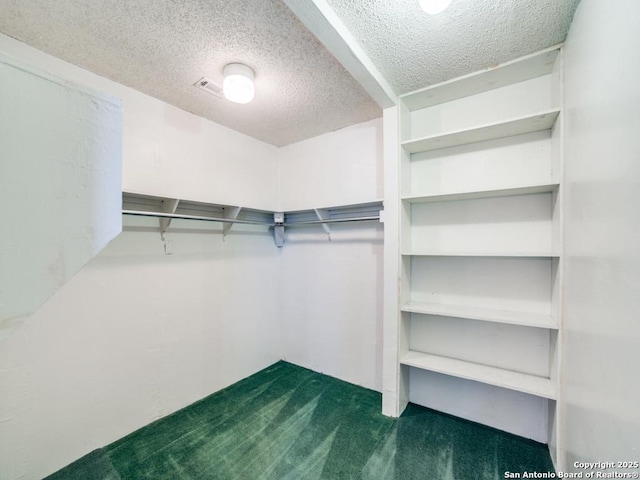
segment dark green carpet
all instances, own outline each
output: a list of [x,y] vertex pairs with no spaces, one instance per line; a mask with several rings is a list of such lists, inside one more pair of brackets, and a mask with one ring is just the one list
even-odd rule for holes
[[442,480],[495,480],[505,478],[505,472],[545,472],[554,470],[546,445],[478,424],[415,405],[409,404],[402,416],[398,419],[385,439],[370,459],[363,472],[362,480],[382,479],[391,480],[433,479]]
[[90,453],[68,466],[60,470],[47,478],[49,480],[106,480],[122,480],[113,466],[109,457],[104,449],[99,449]]
[[274,480],[352,479],[491,480],[504,478],[504,472],[542,471],[553,470],[546,446],[411,404],[399,420],[381,416],[381,394],[284,362],[278,363],[184,409],[149,425],[100,450],[91,453],[48,478],[58,480],[76,479],[115,480],[169,479]]

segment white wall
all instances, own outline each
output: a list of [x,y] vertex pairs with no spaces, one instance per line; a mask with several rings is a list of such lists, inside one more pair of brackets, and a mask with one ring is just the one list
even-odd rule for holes
[[165,255],[155,219],[128,219],[123,232],[0,346],[0,419],[0,479],[40,479],[96,448],[102,447],[130,432],[233,383],[281,359],[278,332],[274,325],[277,314],[277,283],[267,281],[278,268],[276,249],[267,228],[235,226],[223,241],[220,227],[176,221],[165,236],[173,242],[174,255]]
[[120,232],[122,129],[122,115],[120,102],[114,98],[70,86],[45,73],[0,55],[0,217],[3,225],[0,243],[0,341],[9,334],[112,239]]
[[[382,351],[383,245],[383,227],[378,221],[358,224],[332,225],[330,241],[320,225],[287,229],[285,246],[281,250],[282,262],[279,276],[283,359],[368,388],[381,390]],[[280,152],[280,197],[282,210],[308,209],[376,201],[382,197],[382,120],[377,119],[282,148]]]
[[127,87],[55,58],[0,33],[0,52],[69,81],[121,98],[124,112],[123,159],[122,186],[125,191],[206,202],[275,210],[278,202],[277,148],[191,114]]
[[383,199],[382,118],[349,127],[281,148],[279,152],[279,202],[281,211],[309,209],[370,202]]
[[320,226],[289,229],[281,252],[282,262],[278,278],[280,283],[281,327],[283,358],[288,361],[370,389],[381,390],[382,351],[383,231],[380,223],[369,222],[365,224],[332,226],[331,242]]
[[597,0],[582,0],[577,10],[566,44],[566,122],[565,193],[566,203],[565,226],[566,278],[561,409],[562,417],[560,444],[563,451],[560,468],[574,470],[573,461],[637,461],[640,455],[640,388],[637,370],[640,334],[640,228],[638,208],[640,204],[640,59],[638,52],[640,34],[636,21],[640,16],[640,3],[635,0],[604,2]]

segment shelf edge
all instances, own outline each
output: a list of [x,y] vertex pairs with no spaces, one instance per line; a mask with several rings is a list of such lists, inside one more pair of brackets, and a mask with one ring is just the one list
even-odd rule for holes
[[[405,149],[408,153],[412,154],[447,148],[459,146],[513,136],[526,134],[550,129],[553,125],[560,113],[561,109],[557,107],[522,116],[510,118],[502,121],[479,125],[475,127],[462,129],[406,140],[400,143],[401,148]],[[513,133],[494,135],[494,134],[482,136],[478,139],[468,140],[463,138],[463,140],[456,140],[455,137],[463,137],[474,133],[489,132],[505,127],[520,125],[525,125],[526,128],[521,128]],[[427,145],[434,142],[441,141],[444,143],[436,145]],[[535,120],[545,120],[537,125]],[[451,141],[446,142],[447,138]]]
[[442,356],[414,351],[410,351],[400,359],[400,364],[465,379],[525,393],[536,396],[551,399],[556,399],[556,390],[553,385],[551,379],[534,375],[476,363]]
[[447,252],[425,251],[405,251],[401,252],[401,256],[424,256],[447,257],[476,257],[499,258],[560,258],[560,254],[549,252],[502,252]]
[[[411,313],[426,315],[434,315],[504,324],[553,330],[557,330],[559,326],[557,322],[552,315],[538,314],[529,314],[522,312],[492,309],[486,308],[463,307],[458,309],[454,306],[424,302],[410,302],[405,304],[401,307],[401,311]],[[537,317],[544,320],[536,322],[537,321],[518,320],[518,316],[527,318],[529,316],[533,318]],[[508,320],[512,316],[517,320]],[[491,313],[496,311],[496,315]],[[500,311],[502,315],[498,314]]]
[[441,194],[423,195],[408,195],[401,198],[402,200],[412,204],[429,203],[452,201],[480,199],[483,198],[494,198],[508,196],[515,196],[542,193],[550,193],[559,190],[559,182],[551,182],[515,187],[491,189],[483,190],[455,192]]

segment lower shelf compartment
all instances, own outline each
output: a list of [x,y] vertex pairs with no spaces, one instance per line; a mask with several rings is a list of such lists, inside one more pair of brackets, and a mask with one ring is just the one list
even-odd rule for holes
[[556,391],[551,379],[475,363],[416,351],[410,351],[401,358],[401,364],[461,378],[480,382],[529,394],[550,399],[556,399]]

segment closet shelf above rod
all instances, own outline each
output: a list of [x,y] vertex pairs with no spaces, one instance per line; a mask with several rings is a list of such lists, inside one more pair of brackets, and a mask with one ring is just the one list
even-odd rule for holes
[[376,221],[380,219],[380,213],[383,209],[383,204],[382,199],[372,202],[311,209],[291,211],[285,212],[284,225],[290,227],[319,224],[325,226],[332,223],[361,222],[364,221]]
[[261,226],[273,229],[275,244],[280,247],[284,244],[284,228],[311,225],[321,225],[330,236],[329,224],[370,221],[378,221],[383,207],[382,201],[337,206],[325,208],[280,212],[253,209],[242,207],[216,204],[133,193],[123,192],[123,215],[150,217],[158,218],[161,236],[164,241],[164,233],[169,229],[171,220],[176,219],[223,223],[223,239],[234,224]]

